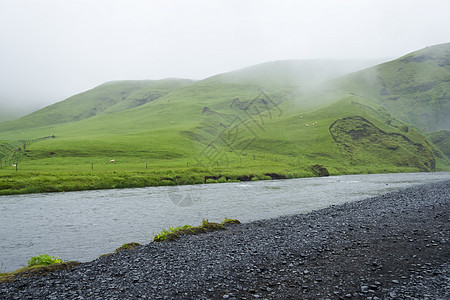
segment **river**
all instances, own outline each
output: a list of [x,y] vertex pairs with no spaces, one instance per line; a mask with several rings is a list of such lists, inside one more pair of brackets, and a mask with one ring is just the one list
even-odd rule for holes
[[359,200],[418,184],[431,183],[450,179],[450,172],[430,173],[380,174],[336,176],[313,178],[183,186],[137,188],[133,189],[85,191],[60,193],[0,196],[0,272],[9,272],[26,265],[28,258],[42,254],[57,256],[66,261],[75,260],[83,262],[96,259],[99,255],[112,252],[124,243],[132,242],[147,243],[151,242],[154,235],[169,227],[174,227],[186,224],[199,226],[203,218],[212,221],[221,221],[225,218],[235,218],[244,222],[306,212],[345,202]]

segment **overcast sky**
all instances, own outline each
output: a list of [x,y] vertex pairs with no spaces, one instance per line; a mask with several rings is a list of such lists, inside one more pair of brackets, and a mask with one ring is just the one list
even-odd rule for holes
[[6,106],[22,106],[28,109],[42,107],[98,85],[106,81],[128,79],[160,79],[170,77],[201,79],[217,74],[268,61],[288,59],[341,58],[368,58],[397,57],[433,44],[450,42],[450,0],[428,0],[424,1],[404,0],[376,0],[372,1],[356,0],[293,1],[197,0],[170,1],[126,0],[0,0],[0,109]]

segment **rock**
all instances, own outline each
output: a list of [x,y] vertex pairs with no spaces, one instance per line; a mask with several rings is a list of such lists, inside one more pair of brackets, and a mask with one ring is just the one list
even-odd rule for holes
[[325,176],[329,176],[329,173],[327,169],[322,165],[314,165],[310,167],[314,175],[321,177]]
[[266,173],[263,175],[270,177],[270,178],[275,180],[278,179],[287,179],[285,175],[281,174],[273,173]]
[[213,115],[218,113],[208,107],[204,107],[202,111],[202,115]]

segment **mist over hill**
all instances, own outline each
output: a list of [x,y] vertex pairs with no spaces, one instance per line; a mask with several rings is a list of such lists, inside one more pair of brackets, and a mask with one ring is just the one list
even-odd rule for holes
[[349,91],[367,98],[385,107],[394,115],[424,131],[430,132],[443,129],[450,131],[450,43],[425,48],[406,55],[398,59],[351,75],[342,80],[342,84]]
[[[164,79],[162,80],[128,80],[108,82],[100,85],[88,91],[73,96],[67,99],[44,108],[30,119],[29,125],[44,115],[49,114],[47,122],[56,123],[74,121],[101,113],[108,105],[108,111],[112,112],[141,105],[176,88],[196,82],[188,79]],[[269,62],[218,75],[205,79],[206,82],[213,82],[251,84],[258,82],[262,84],[301,86],[311,86],[336,77],[372,66],[384,61],[386,59],[356,60],[345,60],[318,59],[314,60],[288,60]],[[25,114],[30,114],[30,107],[11,106],[7,101],[1,101],[0,106],[0,122],[10,121]],[[83,106],[87,100],[83,100],[85,95],[93,99],[89,107],[85,107],[83,112],[77,107],[78,115],[74,115],[69,107],[74,105],[66,102],[75,103],[75,105]],[[140,91],[135,96],[129,93]],[[146,91],[154,87],[156,91]],[[67,112],[61,112],[61,108],[67,110]],[[113,93],[116,92],[120,93],[120,97]],[[94,111],[93,108],[99,109],[100,105],[100,111]],[[126,104],[121,102],[135,102]],[[58,104],[64,101],[64,105]]]

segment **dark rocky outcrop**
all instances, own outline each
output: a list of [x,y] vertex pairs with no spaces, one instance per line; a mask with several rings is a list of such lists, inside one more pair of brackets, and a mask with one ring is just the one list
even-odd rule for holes
[[237,176],[237,180],[242,181],[251,181],[254,176],[255,175],[242,175],[238,177]]
[[369,164],[375,160],[396,166],[414,167],[422,171],[434,171],[436,162],[432,147],[428,143],[425,138],[421,140],[417,138],[413,141],[408,137],[409,129],[407,126],[403,126],[398,132],[386,132],[362,116],[352,116],[339,119],[332,123],[329,128],[330,133],[335,142],[339,144],[343,154],[353,163]]
[[202,111],[202,115],[213,115],[218,113],[208,107],[204,107]]
[[312,166],[311,165],[311,169],[313,173],[317,176],[321,177],[325,176],[329,176],[329,173],[327,169],[322,165],[317,164]]
[[206,175],[208,176],[204,176],[204,181],[206,184],[207,180],[218,180],[223,176],[221,175]]
[[266,173],[263,175],[268,176],[272,179],[276,180],[277,179],[287,179],[285,175],[281,174],[273,173]]

